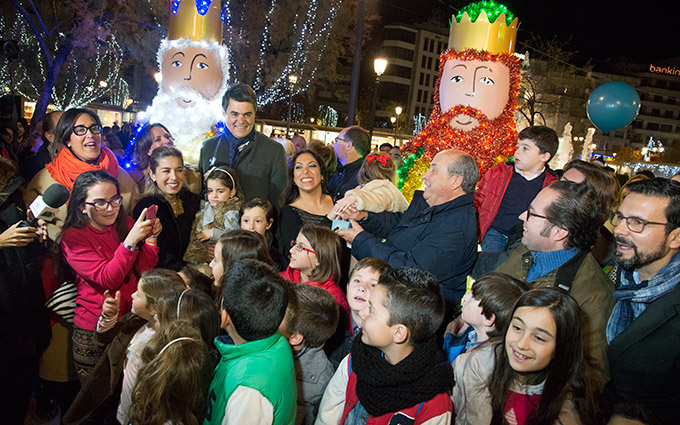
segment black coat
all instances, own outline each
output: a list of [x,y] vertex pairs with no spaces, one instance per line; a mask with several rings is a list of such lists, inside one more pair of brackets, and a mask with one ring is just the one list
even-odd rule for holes
[[[8,362],[17,359],[39,356],[49,344],[51,334],[48,310],[44,307],[45,299],[38,260],[40,254],[38,243],[32,243],[24,247],[8,247],[0,249],[0,363]],[[19,189],[22,178],[18,177],[9,182],[5,188],[0,188],[0,234],[25,217],[25,209]]]
[[680,284],[669,293],[650,303],[646,310],[625,329],[611,341],[608,351],[608,358],[611,377],[605,392],[613,403],[639,404],[662,424],[675,424],[680,416]]
[[185,264],[183,258],[189,242],[192,229],[192,224],[196,214],[200,208],[200,196],[184,188],[179,195],[183,203],[184,213],[175,217],[169,202],[159,195],[144,198],[138,202],[134,209],[134,218],[138,218],[142,210],[152,205],[158,205],[157,217],[161,222],[163,228],[158,238],[159,256],[157,267],[179,271]]

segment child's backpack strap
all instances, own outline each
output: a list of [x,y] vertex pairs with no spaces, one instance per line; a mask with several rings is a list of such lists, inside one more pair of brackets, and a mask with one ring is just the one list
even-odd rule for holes
[[418,406],[418,408],[415,416],[416,418],[421,409],[424,403],[425,402],[421,402]]
[[351,362],[352,358],[351,357],[351,352],[348,356],[348,377],[351,373]]

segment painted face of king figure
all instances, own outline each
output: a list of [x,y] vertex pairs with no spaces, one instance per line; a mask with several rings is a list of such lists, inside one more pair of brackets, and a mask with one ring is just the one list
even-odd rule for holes
[[212,100],[218,93],[223,81],[223,72],[218,54],[213,50],[195,46],[178,48],[170,48],[164,53],[162,65],[162,87],[164,92],[177,91],[176,101],[179,106],[186,108],[192,107],[199,95],[206,100]]
[[[444,66],[440,84],[440,103],[442,112],[446,113],[452,108],[459,105],[468,106],[475,108],[482,112],[490,122],[501,115],[509,99],[510,75],[508,67],[501,62],[491,61],[448,59]],[[453,117],[449,122],[450,127],[459,129],[465,132],[471,131],[479,125],[479,120],[474,117],[460,114]]]

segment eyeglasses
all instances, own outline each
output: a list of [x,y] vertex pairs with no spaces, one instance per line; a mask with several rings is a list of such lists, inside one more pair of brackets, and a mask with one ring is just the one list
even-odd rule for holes
[[542,215],[537,214],[533,212],[529,209],[526,210],[527,216],[527,220],[529,220],[532,216],[534,217],[541,218],[545,219],[549,221],[547,217]]
[[94,124],[89,127],[83,126],[85,125],[80,125],[72,127],[73,133],[79,136],[82,136],[86,134],[88,130],[93,134],[100,134],[102,130],[102,126],[95,124]]
[[648,221],[640,218],[634,217],[627,217],[623,216],[620,212],[616,211],[611,213],[609,219],[611,224],[615,227],[624,219],[628,228],[631,232],[637,233],[641,233],[647,225],[667,225],[667,223],[655,222]]
[[342,141],[347,143],[351,143],[351,140],[341,139],[343,138],[337,137],[333,140],[337,143],[338,141]]
[[309,253],[316,254],[316,252],[303,246],[301,242],[297,242],[294,240],[292,240],[291,243],[291,247],[294,248],[299,252],[305,251]]
[[114,209],[119,207],[122,205],[123,199],[121,196],[115,196],[109,201],[101,200],[97,200],[94,202],[85,202],[85,204],[93,206],[95,210],[99,211],[103,211],[107,210],[109,205]]

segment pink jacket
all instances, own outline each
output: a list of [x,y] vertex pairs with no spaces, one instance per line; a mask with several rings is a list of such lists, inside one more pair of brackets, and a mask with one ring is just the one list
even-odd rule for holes
[[[139,251],[127,250],[118,239],[115,224],[102,231],[88,225],[82,228],[70,228],[62,233],[61,247],[66,263],[72,268],[76,276],[75,281],[78,292],[74,320],[74,324],[83,330],[94,331],[102,309],[104,297],[103,293],[108,289],[113,296],[117,290],[121,290],[121,303],[119,317],[130,311],[132,306],[132,294],[137,290],[137,278],[131,271],[136,259],[138,259],[138,269],[141,273],[154,267],[158,261],[158,248],[144,243]],[[127,223],[129,229],[133,226],[134,220],[128,216]]]
[[[333,281],[332,277],[322,283],[311,281],[303,282],[310,285],[319,287],[329,292],[344,311],[347,312],[349,307],[345,295]],[[293,282],[298,283],[301,281],[301,273],[298,269],[293,269],[289,266],[285,271],[280,272],[281,276]]]

